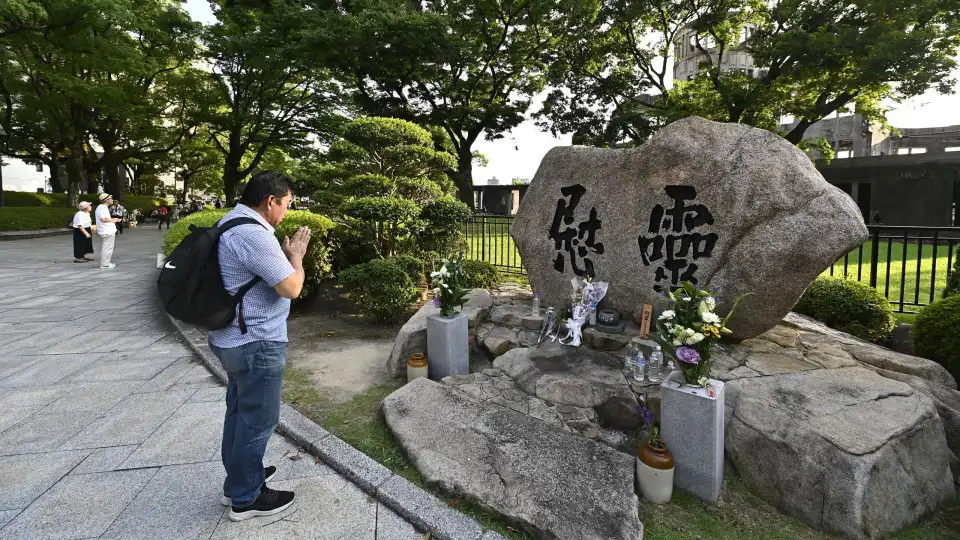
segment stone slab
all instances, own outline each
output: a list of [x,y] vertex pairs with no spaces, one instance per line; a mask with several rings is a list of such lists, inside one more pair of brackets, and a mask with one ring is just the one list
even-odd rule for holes
[[200,389],[221,387],[222,383],[215,375],[210,372],[205,365],[200,364],[195,366],[174,384],[173,389],[190,388],[195,388]]
[[75,354],[84,354],[106,343],[122,339],[126,332],[113,330],[90,330],[61,341],[44,341],[45,347],[41,346],[37,348],[38,353],[46,355]]
[[14,455],[0,457],[0,510],[10,510],[26,508],[37,498],[69,472],[89,454],[89,450]]
[[41,410],[40,414],[57,414],[71,412],[86,412],[103,413],[115,406],[141,386],[142,381],[115,381],[113,382],[88,382],[71,384],[72,391]]
[[89,456],[80,463],[72,472],[72,474],[81,474],[112,471],[120,469],[123,462],[137,449],[138,445],[127,445],[123,446],[119,446],[93,449],[90,453]]
[[98,361],[87,367],[76,372],[64,380],[72,382],[141,381],[146,381],[152,378],[169,366],[176,359],[167,357],[146,357],[138,356],[117,359],[113,358]]
[[33,414],[39,411],[44,407],[41,406],[34,406],[30,407],[15,407],[5,409],[0,417],[0,433],[11,427],[19,423]]
[[[275,482],[320,476],[330,474],[338,474],[334,470],[325,464],[308,450],[295,445],[284,437],[274,436],[269,441],[264,457],[264,464],[276,466],[277,471],[272,481]],[[214,458],[218,463],[220,459],[219,449]]]
[[193,361],[192,350],[191,356],[181,357],[155,376],[143,384],[136,392],[155,392],[167,390],[180,379],[194,368],[196,364]]
[[424,534],[419,532],[408,522],[387,507],[386,505],[378,504],[376,515],[376,540],[423,540]]
[[[421,378],[409,383],[386,398],[382,405],[385,419],[401,445],[428,484],[502,514],[529,533],[542,538],[580,538],[586,540],[639,540],[642,536],[642,526],[637,516],[639,502],[634,491],[634,458],[604,445],[553,427],[523,414],[493,407],[452,387]],[[384,502],[418,527],[433,533],[436,529],[428,523],[416,520],[398,505],[405,501],[424,500],[424,508],[416,508],[415,515],[428,515],[426,508],[450,510],[396,475],[378,490],[378,496],[390,496]]]
[[378,498],[388,506],[422,530],[430,531],[431,537],[440,540],[456,540],[477,538],[482,534],[483,530],[478,523],[451,508],[438,498],[399,476],[394,476],[380,487],[377,492]]
[[253,538],[265,540],[304,538],[331,539],[339,538],[350,539],[375,538],[377,501],[337,474],[311,478],[272,483],[274,489],[293,490],[297,495],[294,506],[282,513],[265,518],[234,522],[224,519],[220,522],[210,540],[233,540],[241,538]]
[[96,419],[97,413],[81,412],[68,413],[45,415],[35,414],[0,433],[0,455],[7,455],[27,453],[48,452],[56,450],[68,450],[76,448],[63,448],[62,445]]
[[121,540],[135,538],[139,540],[198,539],[211,537],[225,511],[219,500],[224,475],[222,464],[213,462],[163,467],[155,474],[118,518],[100,538]]
[[745,483],[757,496],[818,529],[850,538],[886,538],[956,497],[949,461],[951,457],[940,418],[931,399],[903,383],[885,378],[863,367],[815,370],[776,376],[737,379],[728,383],[728,411],[725,453]]
[[225,401],[226,387],[224,386],[220,386],[216,387],[200,388],[188,401],[192,403],[201,402]]
[[279,423],[277,429],[278,431],[288,437],[295,443],[300,445],[305,448],[312,448],[314,444],[330,435],[330,433],[292,407],[286,404],[281,404]]
[[320,457],[324,463],[346,477],[367,493],[375,493],[378,487],[394,475],[391,471],[379,463],[337,438],[331,436],[319,440],[312,444],[312,448]]
[[206,402],[204,403],[186,403],[179,408],[156,429],[122,465],[122,468],[138,468],[198,462],[212,460],[221,443],[224,417],[226,406],[224,402]]
[[5,510],[0,512],[0,529],[1,529],[21,512],[21,510]]
[[88,366],[96,361],[96,357],[85,355],[53,355],[32,364],[24,369],[18,371],[14,374],[0,380],[0,386],[14,387],[51,385],[57,383],[68,376]]
[[72,389],[69,385],[57,385],[55,386],[14,388],[0,395],[0,409],[5,411],[11,408],[19,407],[44,406],[53,402],[62,397]]
[[21,540],[51,540],[100,537],[156,472],[156,468],[80,475],[68,475],[47,491],[2,530],[6,537]]
[[25,369],[42,360],[42,357],[32,356],[23,356],[11,354],[0,358],[0,384],[2,380],[15,374]]
[[724,428],[725,382],[710,380],[716,395],[711,399],[703,388],[682,385],[682,373],[676,370],[661,384],[661,436],[673,454],[675,462],[674,483],[675,488],[690,494],[709,504],[716,504],[723,484],[724,466]]
[[[85,428],[63,446],[63,449],[91,448],[135,444],[142,443],[178,408],[196,391],[194,390],[131,394],[103,416]],[[150,415],[143,415],[144,410],[152,411]]]

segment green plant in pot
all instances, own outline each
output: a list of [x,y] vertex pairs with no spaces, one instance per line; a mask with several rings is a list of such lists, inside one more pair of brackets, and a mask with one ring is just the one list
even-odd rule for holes
[[679,287],[673,288],[664,293],[671,309],[664,311],[659,317],[656,324],[657,331],[653,337],[663,348],[664,352],[674,358],[676,365],[683,375],[684,383],[688,385],[707,387],[712,361],[712,353],[723,335],[732,334],[726,325],[742,299],[753,293],[746,293],[737,299],[727,315],[722,320],[716,313],[718,302],[716,295],[719,291],[716,287],[711,291],[696,289],[691,283],[681,282]]

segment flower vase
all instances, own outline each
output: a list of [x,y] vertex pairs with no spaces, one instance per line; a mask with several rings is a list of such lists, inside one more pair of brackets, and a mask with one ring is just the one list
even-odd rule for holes
[[672,495],[675,469],[673,456],[664,442],[659,446],[649,443],[645,446],[640,448],[637,459],[636,470],[637,483],[640,487],[642,496],[650,502],[657,504],[666,504],[670,502]]
[[469,373],[469,328],[467,315],[461,312],[451,316],[444,316],[440,314],[431,315],[427,317],[427,350],[429,369],[429,378],[438,381],[447,376],[460,375],[465,375]]
[[724,382],[708,379],[709,390],[701,386],[686,385],[681,371],[674,371],[661,384],[661,437],[669,446],[673,454],[675,463],[675,487],[710,504],[716,504],[723,481],[724,423]]

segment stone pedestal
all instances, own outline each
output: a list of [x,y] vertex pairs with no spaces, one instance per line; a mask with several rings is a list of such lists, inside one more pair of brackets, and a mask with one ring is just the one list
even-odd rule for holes
[[703,387],[684,386],[681,371],[675,371],[661,384],[661,435],[675,457],[675,487],[710,504],[716,504],[722,485],[724,468],[724,382],[710,379],[715,395],[710,398]]
[[439,380],[447,376],[458,375],[467,375],[469,371],[469,339],[468,316],[462,312],[452,317],[444,317],[440,315],[432,315],[427,318],[427,351],[429,371],[429,378]]

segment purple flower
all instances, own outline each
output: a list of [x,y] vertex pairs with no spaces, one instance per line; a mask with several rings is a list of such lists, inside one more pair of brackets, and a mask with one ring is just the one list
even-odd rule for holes
[[651,411],[647,408],[640,404],[638,404],[638,407],[645,423],[652,426],[653,422]]
[[433,303],[435,307],[440,308],[441,304],[440,298],[439,297],[435,297],[433,301]]
[[696,365],[700,363],[701,358],[699,352],[695,349],[688,347],[680,347],[676,349],[676,355],[677,359],[686,364]]

